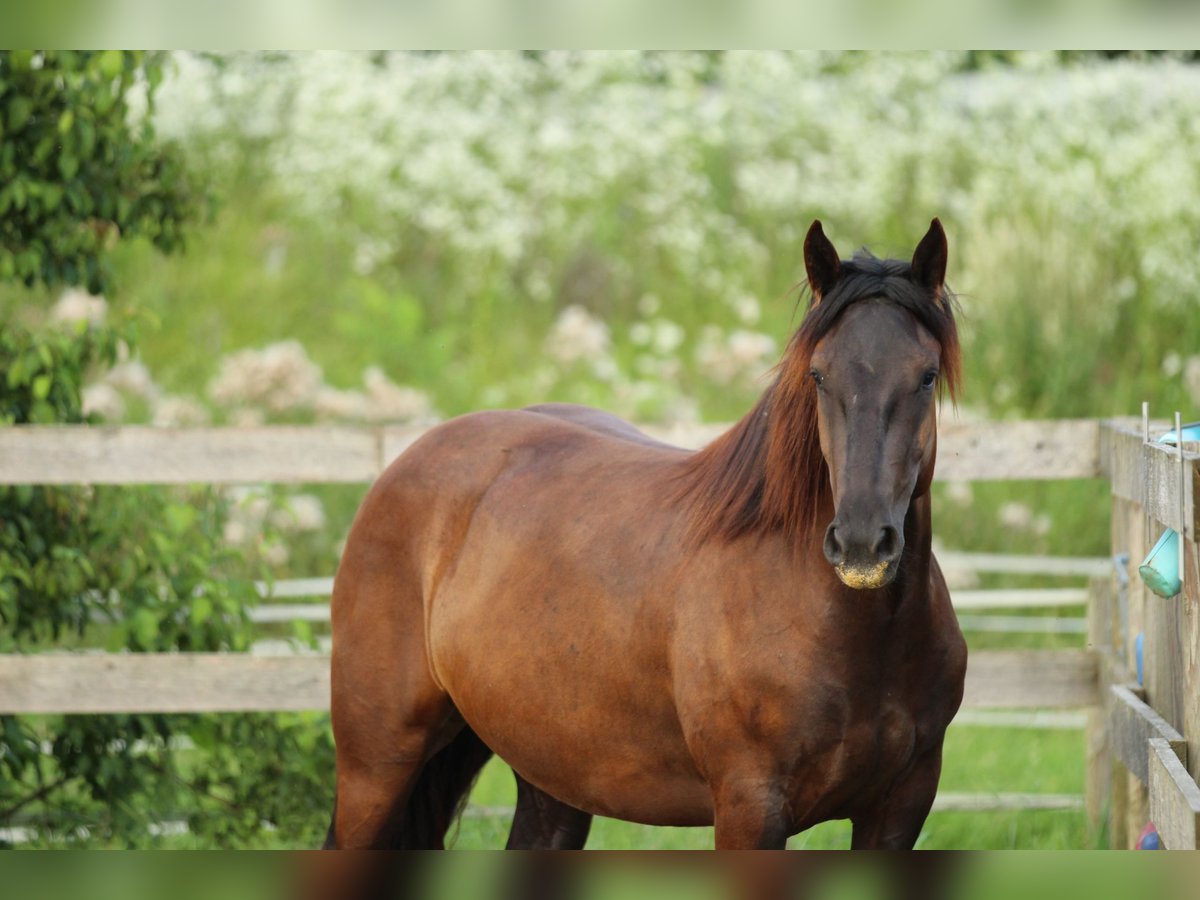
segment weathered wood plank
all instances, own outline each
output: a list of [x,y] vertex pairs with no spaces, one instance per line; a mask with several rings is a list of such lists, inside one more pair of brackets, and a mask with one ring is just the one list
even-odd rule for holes
[[1030,588],[1022,589],[951,590],[951,600],[955,610],[1037,608],[1051,608],[1082,605],[1088,602],[1088,590],[1084,588]]
[[[977,812],[1000,811],[1050,811],[1077,810],[1083,807],[1083,799],[1080,795],[1003,792],[986,792],[974,793],[952,792],[939,792],[934,799],[932,812],[960,811]],[[463,817],[470,819],[487,819],[492,818],[511,819],[515,812],[515,807],[503,805],[481,805],[469,804],[464,808]]]
[[[8,484],[241,483],[368,482],[425,432],[424,427],[266,426],[251,428],[161,428],[142,426],[16,426],[0,429],[0,480]],[[939,441],[938,477],[942,480],[1065,479],[1097,477],[1100,473],[1097,446],[1098,422],[1090,420],[945,423]],[[672,428],[646,427],[650,434],[686,447],[701,447],[726,428],[722,425],[692,425]]]
[[1082,650],[1006,651],[995,650],[972,652],[968,658],[967,681],[962,708],[1015,707],[1046,708],[1078,708],[1093,705],[1097,699],[1095,658],[1090,652]]
[[1086,557],[1044,556],[992,553],[976,553],[944,550],[936,553],[936,557],[944,572],[959,571],[1011,574],[1023,574],[1095,577],[1112,575],[1112,561],[1107,557]]
[[[328,709],[329,696],[329,661],[326,655],[263,656],[216,654],[50,654],[0,657],[0,714],[156,712],[202,712]],[[1088,705],[1095,700],[1095,663],[1086,651],[980,651],[970,657],[964,707],[1076,708]]]
[[384,426],[381,430],[381,471],[424,435],[430,428],[422,426]]
[[1126,685],[1112,685],[1110,689],[1109,741],[1114,753],[1127,769],[1143,783],[1148,783],[1148,741],[1153,738],[1165,741],[1172,750],[1186,758],[1187,746],[1183,736],[1152,708],[1137,696],[1133,687]]
[[1180,638],[1183,648],[1182,670],[1184,682],[1182,686],[1183,702],[1181,730],[1188,741],[1189,751],[1186,763],[1193,779],[1200,780],[1200,544],[1188,542],[1183,545],[1186,555],[1186,574],[1181,599],[1182,624]]
[[83,426],[19,426],[0,429],[0,482],[7,484],[168,484],[191,483],[224,484],[265,482],[278,483],[369,482],[379,473],[381,460],[380,435],[376,429],[269,426],[250,428],[198,428],[180,429],[134,426],[109,427]]
[[1005,480],[1047,480],[1095,478],[1101,475],[1099,452],[1099,426],[1097,420],[1028,420],[968,423],[942,422],[939,426],[936,478],[940,481]]
[[999,792],[964,793],[951,792],[939,792],[936,796],[932,808],[933,812],[954,811],[966,812],[1079,810],[1085,807],[1085,798],[1079,795],[1065,794]]
[[1195,541],[1200,533],[1197,511],[1200,506],[1200,454],[1184,451],[1182,465],[1177,447],[1152,442],[1145,444],[1140,430],[1112,423],[1104,423],[1100,428],[1101,466],[1111,483],[1113,495],[1143,506],[1146,512],[1163,526],[1173,528]]
[[[1083,605],[1088,601],[1088,591],[1084,588],[1016,589],[955,590],[950,594],[955,610],[1053,608]],[[332,594],[333,577],[278,580],[271,585],[264,582],[256,583],[260,596],[280,599],[306,597],[328,597]],[[306,604],[302,617],[317,620],[315,609],[324,608],[328,619],[328,606],[320,607],[315,604]],[[277,621],[278,619],[258,618],[260,611],[276,609],[275,605],[267,605],[255,609],[251,614],[256,621]],[[1030,630],[1059,630],[1056,626],[1034,626]],[[1076,625],[1063,626],[1061,630],[1076,631]],[[266,617],[278,614],[265,612]]]
[[1164,847],[1170,850],[1200,850],[1200,788],[1190,775],[1181,759],[1167,741],[1157,738],[1150,738],[1149,743],[1149,818],[1154,823]]
[[322,656],[294,656],[262,657],[239,654],[46,654],[23,656],[0,656],[0,714],[46,713],[215,712],[327,709],[330,691],[329,658]]

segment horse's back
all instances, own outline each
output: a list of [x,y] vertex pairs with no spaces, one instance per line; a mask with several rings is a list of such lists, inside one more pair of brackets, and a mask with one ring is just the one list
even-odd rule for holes
[[548,403],[527,407],[523,410],[553,418],[585,428],[598,434],[627,441],[647,447],[684,452],[679,448],[651,437],[625,420],[613,414],[593,408],[574,404],[556,403]]

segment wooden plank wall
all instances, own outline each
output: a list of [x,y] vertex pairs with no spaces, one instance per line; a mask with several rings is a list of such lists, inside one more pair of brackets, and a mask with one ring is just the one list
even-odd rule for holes
[[[1159,826],[1164,846],[1195,848],[1194,819],[1188,818],[1200,769],[1200,569],[1197,564],[1197,492],[1200,488],[1200,454],[1189,444],[1181,461],[1178,449],[1144,442],[1140,428],[1105,424],[1100,435],[1101,463],[1110,479],[1113,497],[1112,550],[1128,555],[1124,603],[1097,604],[1090,612],[1093,624],[1088,634],[1098,651],[1102,694],[1109,693],[1108,742],[1115,756],[1110,793],[1110,838],[1114,846],[1131,846],[1152,814],[1170,818]],[[1183,592],[1175,598],[1163,599],[1147,590],[1137,573],[1139,564],[1167,526],[1184,534],[1185,575]],[[1143,685],[1133,683],[1137,634],[1143,634]],[[1163,752],[1170,754],[1174,762],[1161,760]]]

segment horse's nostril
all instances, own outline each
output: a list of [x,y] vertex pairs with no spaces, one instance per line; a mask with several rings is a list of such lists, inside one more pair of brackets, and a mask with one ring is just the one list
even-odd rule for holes
[[886,526],[882,529],[874,550],[877,559],[890,561],[898,557],[900,548],[900,538],[898,530],[891,526]]
[[843,546],[838,536],[836,526],[832,524],[827,529],[823,544],[823,549],[825,557],[832,565],[837,566],[842,564],[845,555]]

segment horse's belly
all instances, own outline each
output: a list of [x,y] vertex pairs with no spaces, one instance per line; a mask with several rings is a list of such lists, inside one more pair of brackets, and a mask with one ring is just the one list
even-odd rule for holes
[[430,655],[437,678],[478,736],[527,780],[561,800],[592,813],[657,824],[703,824],[711,821],[711,796],[689,753],[677,718],[661,625],[647,609],[622,609],[622,600],[577,584],[573,588],[544,574],[531,581],[514,572],[503,580],[465,578],[462,571],[439,591],[429,621]]

